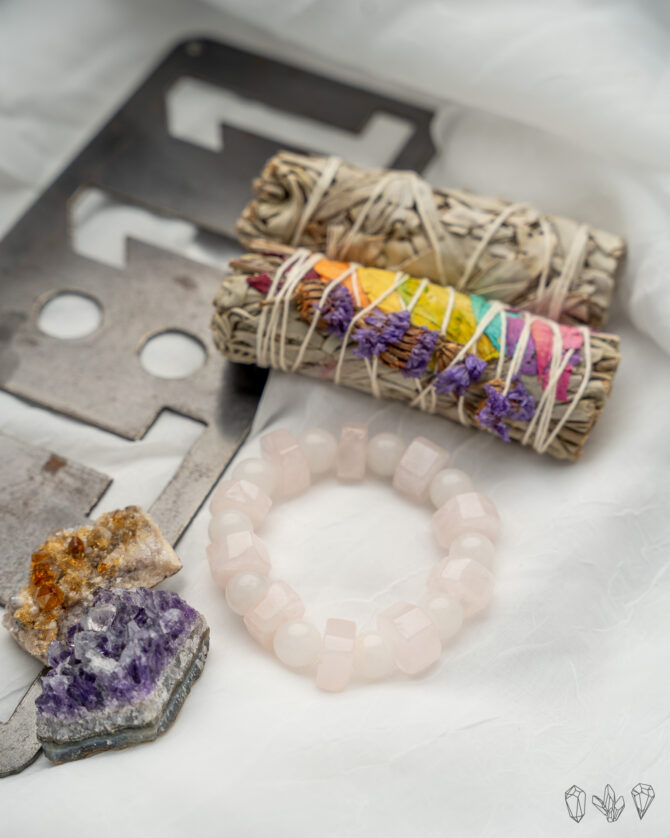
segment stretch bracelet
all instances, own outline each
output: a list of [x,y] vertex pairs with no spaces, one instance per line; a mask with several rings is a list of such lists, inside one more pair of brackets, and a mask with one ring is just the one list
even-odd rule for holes
[[[475,490],[470,476],[449,466],[450,454],[429,440],[418,436],[408,445],[397,435],[382,432],[368,440],[367,425],[348,422],[342,426],[339,441],[328,431],[312,428],[298,438],[283,428],[261,437],[261,457],[243,460],[235,466],[231,477],[220,484],[212,497],[207,554],[213,580],[223,589],[230,609],[242,616],[248,632],[263,647],[274,652],[281,662],[294,670],[315,670],[317,687],[334,692],[344,689],[354,675],[363,680],[379,680],[398,670],[410,676],[422,673],[438,660],[444,644],[460,630],[464,619],[484,610],[491,597],[494,581],[492,570],[495,542],[500,530],[500,517],[491,499]],[[368,470],[378,477],[391,478],[395,489],[415,502],[430,502],[437,508],[431,521],[438,544],[449,552],[428,574],[426,597],[420,604],[399,601],[378,614],[376,629],[357,633],[356,622],[345,619],[327,619],[323,636],[312,623],[304,619],[305,608],[298,594],[283,581],[268,578],[271,570],[268,547],[255,533],[269,512],[274,500],[298,495],[309,487],[313,479],[334,471],[339,480],[350,483],[361,481]]]

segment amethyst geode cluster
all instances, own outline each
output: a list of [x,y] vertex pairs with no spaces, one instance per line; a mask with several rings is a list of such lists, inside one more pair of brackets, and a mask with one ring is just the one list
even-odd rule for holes
[[123,747],[156,738],[175,718],[192,685],[201,673],[208,650],[209,632],[205,619],[175,593],[142,588],[99,591],[90,609],[67,632],[67,642],[53,641],[49,647],[48,662],[52,668],[42,679],[42,694],[37,700],[37,733],[46,755],[56,763],[76,759],[101,750]]

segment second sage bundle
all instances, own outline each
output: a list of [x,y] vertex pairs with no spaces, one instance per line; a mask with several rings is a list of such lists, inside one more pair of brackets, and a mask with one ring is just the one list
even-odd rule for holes
[[259,178],[254,181],[255,198],[248,204],[237,226],[238,236],[245,246],[258,237],[322,252],[328,257],[423,276],[468,294],[477,294],[569,324],[585,324],[600,330],[606,321],[612,297],[616,274],[624,253],[624,242],[617,236],[564,217],[543,214],[531,206],[455,189],[434,189],[414,172],[368,170],[331,158],[282,151],[269,160]]

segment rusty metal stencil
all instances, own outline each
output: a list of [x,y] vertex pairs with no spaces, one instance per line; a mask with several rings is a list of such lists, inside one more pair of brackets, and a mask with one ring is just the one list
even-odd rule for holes
[[[130,439],[140,439],[163,409],[171,410],[203,423],[203,432],[150,511],[169,540],[175,542],[195,514],[250,427],[265,376],[246,367],[241,371],[216,354],[209,336],[211,301],[223,275],[218,270],[129,239],[125,268],[117,269],[73,252],[69,235],[70,204],[81,188],[96,187],[130,205],[146,207],[160,214],[187,219],[209,234],[231,237],[235,220],[250,196],[250,182],[267,158],[277,151],[277,141],[221,123],[226,136],[223,150],[213,151],[171,136],[166,125],[165,93],[184,76],[201,80],[249,100],[355,134],[361,133],[373,114],[386,113],[410,123],[412,132],[390,166],[423,170],[435,152],[429,133],[432,112],[209,40],[185,42],[176,47],[0,242],[0,387],[20,397]],[[149,337],[172,329],[197,337],[208,353],[204,365],[190,377],[178,380],[153,377],[140,366],[138,352]],[[68,290],[93,297],[104,311],[101,328],[85,338],[62,340],[45,335],[36,327],[39,310],[49,298]],[[69,503],[73,506],[69,525],[78,523],[106,486],[106,478],[75,466],[63,466],[60,483],[47,472],[39,491],[52,501],[53,520],[63,521]],[[34,701],[34,684],[10,721],[0,727],[0,774],[21,769],[14,745]],[[20,512],[21,483],[15,477],[25,450],[3,440],[0,456],[12,482],[2,501]],[[20,568],[6,558],[13,531],[0,516],[0,574],[9,589],[20,576]],[[49,514],[40,512],[40,535],[27,531],[37,544],[52,527]],[[66,476],[81,487],[70,496],[64,488]],[[293,149],[310,150],[304,138],[296,135]],[[222,249],[238,254],[237,245],[228,237]],[[19,517],[19,523],[35,517],[35,510]],[[32,547],[25,541],[25,562]]]

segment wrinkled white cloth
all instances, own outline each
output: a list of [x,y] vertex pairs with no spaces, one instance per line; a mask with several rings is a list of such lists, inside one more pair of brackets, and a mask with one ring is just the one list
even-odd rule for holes
[[[408,438],[421,433],[443,444],[498,504],[504,521],[495,600],[485,617],[467,626],[429,674],[326,696],[258,650],[212,584],[204,560],[208,512],[203,509],[177,547],[185,569],[168,583],[208,617],[213,635],[209,662],[173,729],[156,743],[53,768],[43,757],[21,775],[0,781],[2,834],[70,836],[134,834],[197,835],[442,836],[579,835],[628,834],[639,827],[630,790],[639,781],[652,783],[658,795],[639,829],[650,838],[666,835],[670,816],[669,685],[664,673],[670,627],[670,546],[667,417],[670,413],[670,347],[668,270],[670,105],[668,98],[669,14],[663,4],[360,2],[215,2],[247,23],[194,3],[21,0],[0,7],[0,226],[7,227],[175,39],[201,33],[236,41],[340,75],[438,104],[435,138],[441,150],[429,173],[433,182],[499,193],[621,232],[630,242],[630,256],[610,325],[622,338],[623,358],[610,402],[578,465],[561,464],[416,411],[294,376],[272,374],[249,441],[238,456],[256,453],[259,435],[269,427],[337,427],[343,420],[368,421],[372,431],[393,430]],[[277,575],[296,587],[318,626],[329,614],[366,622],[398,597],[419,597],[426,570],[439,555],[429,533],[429,511],[406,504],[382,484],[367,480],[360,488],[326,483],[274,510],[264,529]],[[131,444],[0,394],[0,429],[62,453],[114,476],[114,494],[103,499],[104,508],[131,502],[152,503],[194,437],[188,422],[172,417],[156,436]],[[38,669],[5,635],[0,637],[0,710],[4,719]],[[627,801],[618,826],[609,826],[589,801],[609,782]],[[570,824],[562,795],[574,782],[587,791],[587,813],[578,828]],[[183,251],[184,228],[178,226],[143,233]]]

